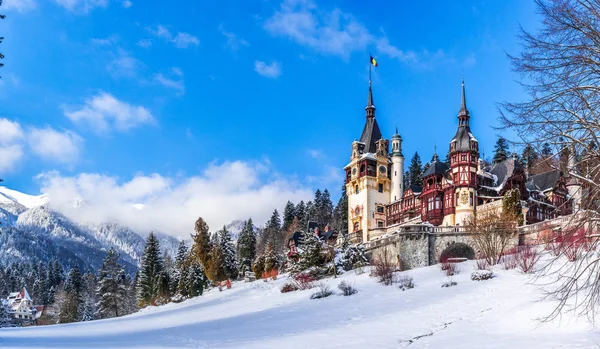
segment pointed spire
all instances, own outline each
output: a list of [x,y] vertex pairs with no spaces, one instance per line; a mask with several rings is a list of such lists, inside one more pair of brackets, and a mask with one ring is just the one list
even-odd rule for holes
[[461,102],[461,106],[460,110],[458,114],[459,118],[462,117],[469,117],[469,112],[466,105],[466,96],[465,89],[464,78],[463,76],[462,83],[462,89]]
[[366,115],[367,119],[374,118],[375,116],[375,109],[376,109],[373,103],[372,88],[371,81],[369,81],[368,104],[367,102],[366,113]]
[[439,162],[439,158],[437,154],[437,147],[435,141],[434,143],[434,152],[432,162]]

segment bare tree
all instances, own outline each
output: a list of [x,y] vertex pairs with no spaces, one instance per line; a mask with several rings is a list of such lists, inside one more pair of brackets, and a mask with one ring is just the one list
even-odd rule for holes
[[494,210],[490,210],[470,216],[466,221],[465,224],[472,233],[473,240],[475,248],[480,255],[477,259],[485,259],[491,266],[499,263],[502,256],[516,240],[517,234],[517,218],[512,212],[498,212]]
[[[569,222],[552,237],[566,246],[557,250],[554,259],[543,269],[538,280],[543,280],[548,297],[558,299],[558,307],[546,319],[553,319],[565,311],[572,311],[580,315],[586,315],[593,321],[595,313],[600,309],[600,260],[596,251],[596,233],[595,222],[598,216],[600,183],[600,0],[535,0],[542,19],[542,28],[533,34],[522,29],[520,36],[523,51],[518,55],[509,55],[514,71],[521,75],[521,84],[528,95],[527,100],[516,103],[503,103],[500,108],[502,125],[516,130],[522,142],[532,144],[539,152],[543,145],[550,144],[553,161],[546,161],[554,168],[559,169],[569,177],[568,185],[573,200],[564,204],[573,206],[574,213]],[[565,254],[572,254],[572,244],[587,246],[577,259],[569,258]]]

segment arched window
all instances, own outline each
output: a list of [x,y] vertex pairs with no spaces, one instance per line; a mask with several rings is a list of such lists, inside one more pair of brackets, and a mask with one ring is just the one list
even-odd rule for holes
[[355,187],[355,194],[358,194],[359,192],[359,187],[357,184]]
[[355,232],[359,230],[359,222],[355,222],[354,225],[354,230],[353,228],[354,232]]

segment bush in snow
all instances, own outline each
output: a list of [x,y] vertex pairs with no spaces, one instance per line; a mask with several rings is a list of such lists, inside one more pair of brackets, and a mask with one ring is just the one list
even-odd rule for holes
[[387,286],[393,284],[393,273],[395,268],[394,264],[391,259],[388,255],[388,251],[386,247],[378,258],[374,259],[373,266],[370,276],[377,278],[379,282]]
[[357,245],[349,245],[343,250],[341,254],[341,258],[338,262],[339,266],[345,271],[352,270],[358,268],[362,268],[368,264],[368,260],[364,252],[364,248],[362,244]]
[[502,267],[506,270],[517,268],[518,262],[516,253],[512,253],[510,254],[506,254],[503,256],[501,258]]
[[354,286],[350,284],[345,281],[342,281],[338,286],[338,288],[342,291],[342,295],[345,296],[349,296],[357,293],[358,291]]
[[456,263],[450,262],[442,262],[440,266],[442,271],[444,271],[446,276],[451,276],[459,274],[460,270]]
[[487,259],[483,258],[484,259],[478,259],[476,262],[476,266],[477,270],[488,270],[490,267],[490,265]]
[[329,288],[328,286],[322,283],[317,287],[319,287],[319,291],[316,292],[311,295],[310,299],[318,299],[327,297],[333,294],[333,293]]
[[414,288],[414,284],[413,279],[411,276],[405,275],[401,275],[397,280],[398,285],[399,283],[399,289],[401,289],[403,291]]
[[493,277],[493,273],[491,271],[487,270],[475,270],[471,275],[471,280],[476,281],[481,281],[490,279]]
[[522,246],[516,258],[518,267],[520,268],[523,273],[529,273],[533,272],[533,268],[541,256],[538,253],[537,249],[532,246]]
[[282,293],[286,293],[298,290],[298,288],[296,284],[292,282],[288,282],[282,287],[281,292]]
[[458,283],[453,281],[449,281],[445,283],[440,286],[444,288],[449,287],[456,286],[457,284]]

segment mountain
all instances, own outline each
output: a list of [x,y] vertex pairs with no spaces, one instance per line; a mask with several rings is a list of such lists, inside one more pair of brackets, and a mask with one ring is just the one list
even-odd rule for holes
[[[78,266],[84,270],[97,270],[101,265],[107,250],[113,247],[121,254],[121,261],[129,273],[134,273],[141,258],[146,239],[127,227],[112,222],[108,222],[97,225],[82,225],[75,222],[51,208],[51,199],[47,195],[33,196],[21,193],[4,187],[0,187],[0,264],[21,263],[30,263],[58,258],[64,266]],[[170,255],[174,257],[179,242],[175,238],[157,233],[162,248]]]

